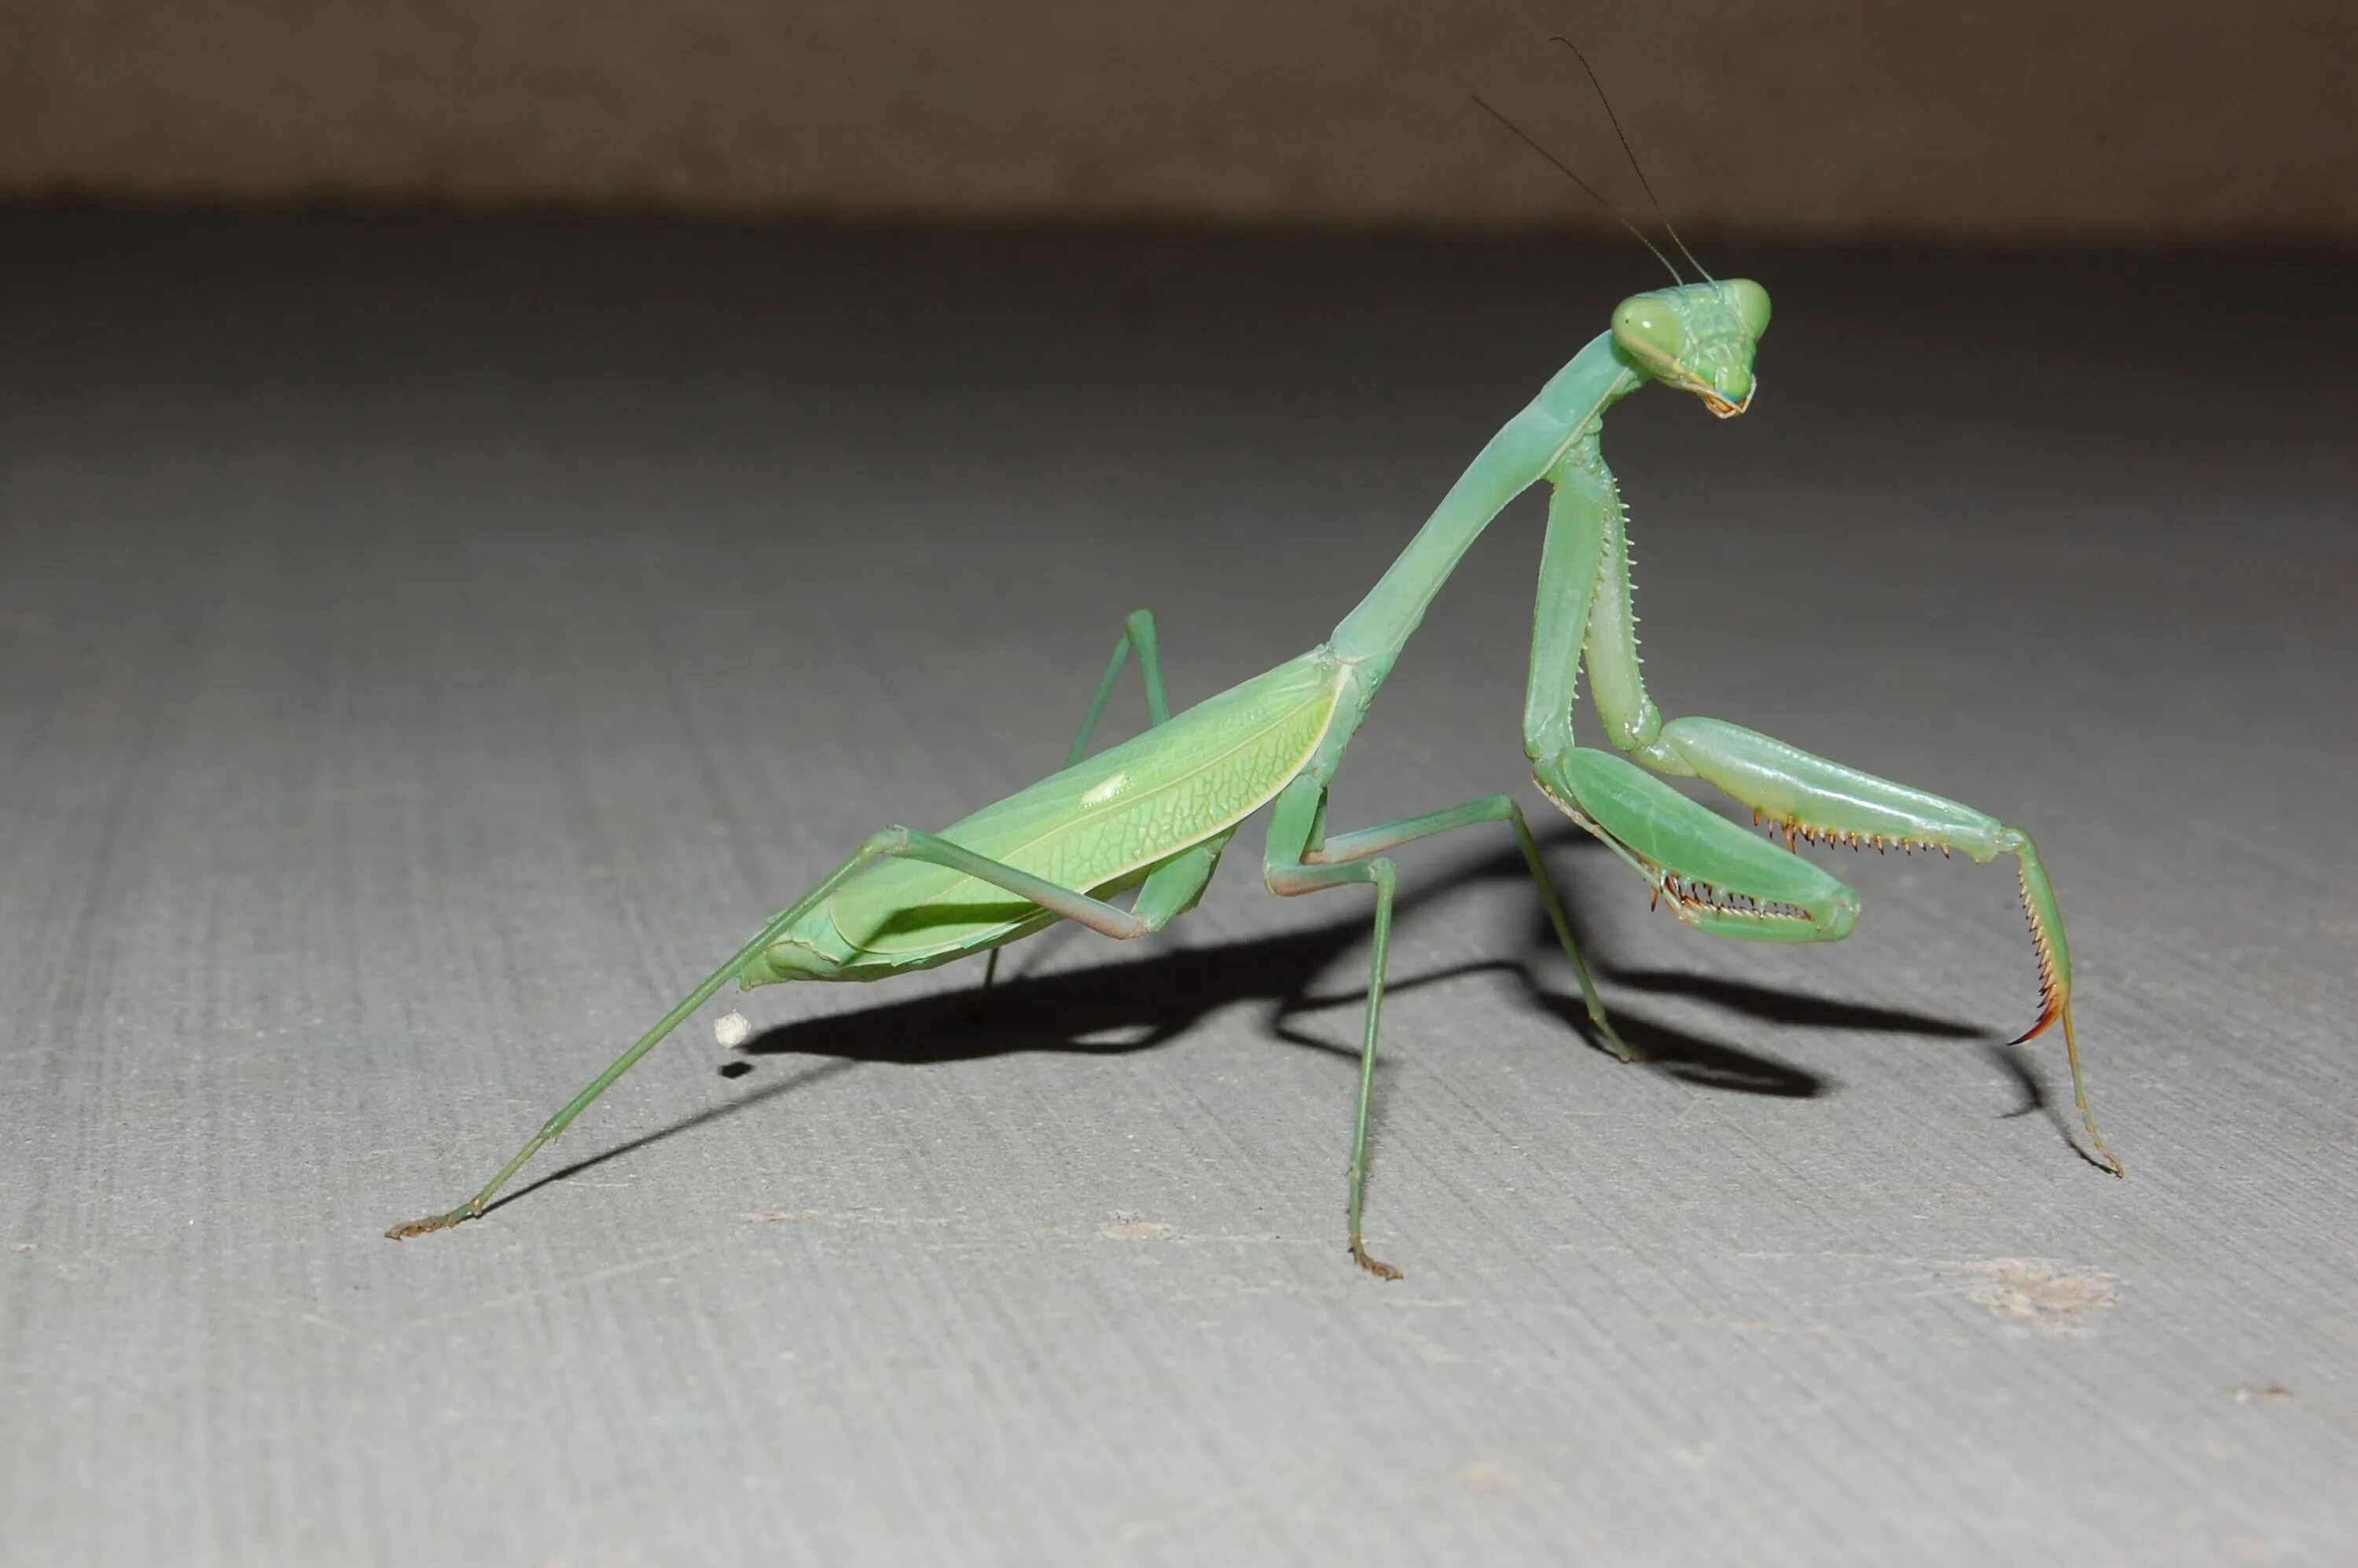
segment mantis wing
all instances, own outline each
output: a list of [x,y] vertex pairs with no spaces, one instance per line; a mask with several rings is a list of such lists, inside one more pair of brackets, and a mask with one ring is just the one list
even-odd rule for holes
[[[1321,647],[1214,697],[1151,730],[1065,769],[950,826],[939,836],[967,849],[1078,892],[1109,888],[1231,827],[1271,799],[1307,763],[1325,733],[1339,702],[1348,668]],[[881,957],[963,946],[1036,914],[1036,907],[968,875],[924,861],[895,860],[880,862],[837,891],[828,908],[836,932],[857,950]]]

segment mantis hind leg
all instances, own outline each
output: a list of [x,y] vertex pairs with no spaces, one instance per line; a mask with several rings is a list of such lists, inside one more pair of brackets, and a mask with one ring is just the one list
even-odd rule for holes
[[449,1227],[480,1217],[494,1195],[542,1147],[560,1135],[600,1095],[721,988],[755,962],[798,921],[860,868],[889,850],[884,834],[871,838],[795,903],[780,913],[725,963],[694,989],[628,1049],[545,1123],[522,1149],[467,1202],[449,1211],[393,1227],[384,1234],[398,1241]]
[[936,835],[894,826],[874,835],[801,900],[778,914],[555,1114],[486,1184],[458,1208],[390,1228],[388,1238],[404,1239],[479,1218],[495,1195],[532,1158],[723,986],[752,966],[800,920],[866,863],[882,857],[917,859],[963,872],[1115,939],[1142,936],[1193,903],[1210,874],[1227,838],[1195,847],[1158,867],[1141,889],[1141,912],[1134,913],[971,851]]
[[[1150,729],[1166,722],[1170,717],[1154,619],[1150,610],[1139,609],[1126,617],[1122,633],[1062,764],[1070,768],[1086,754],[1126,663],[1136,654],[1148,708]],[[987,957],[985,974],[970,1011],[979,1020],[992,993],[1001,949],[992,948]]]

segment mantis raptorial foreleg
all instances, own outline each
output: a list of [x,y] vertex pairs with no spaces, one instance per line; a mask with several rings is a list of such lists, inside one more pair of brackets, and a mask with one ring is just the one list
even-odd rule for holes
[[[2070,1013],[2071,960],[2054,893],[2030,836],[1963,803],[1867,773],[1724,720],[1692,717],[1665,722],[1645,690],[1637,653],[1624,516],[1616,484],[1592,448],[1574,448],[1549,476],[1553,484],[1526,721],[1526,743],[1541,787],[1643,875],[1683,923],[1720,935],[1774,941],[1835,940],[1850,933],[1859,910],[1856,892],[1791,853],[1801,839],[1961,852],[1978,861],[2015,855],[2040,972],[2041,1014],[2017,1044],[2061,1020],[2076,1101],[2094,1151],[2117,1175],[2123,1168],[2104,1143],[2090,1112]],[[1779,851],[1610,752],[1572,746],[1569,719],[1573,674],[1585,655],[1596,709],[1616,746],[1658,773],[1704,778],[1785,838]]]
[[1708,866],[1712,881],[1807,918],[1758,918],[1745,911],[1678,904],[1682,919],[1731,935],[1799,941],[1829,939],[1846,934],[1855,914],[1855,895],[1817,869],[1770,848],[1736,826],[1662,786],[1616,755],[1574,746],[1570,714],[1578,671],[1585,657],[1598,711],[1616,742],[1644,756],[1660,722],[1638,675],[1621,506],[1617,489],[1592,440],[1574,443],[1548,472],[1552,489],[1537,603],[1524,721],[1524,744],[1537,781],[1551,798],[1592,832],[1607,814],[1617,826],[1597,835],[1661,892],[1670,879],[1663,866]]
[[1609,1022],[1573,935],[1565,911],[1518,804],[1506,795],[1487,796],[1457,806],[1329,838],[1323,837],[1325,787],[1313,775],[1290,784],[1276,803],[1265,855],[1264,881],[1273,892],[1289,897],[1352,883],[1371,884],[1377,895],[1350,1174],[1348,1217],[1350,1251],[1362,1267],[1384,1279],[1398,1279],[1400,1271],[1368,1254],[1361,1236],[1369,1114],[1397,871],[1385,850],[1473,824],[1504,820],[1511,825],[1556,934],[1577,978],[1590,1018],[1623,1061],[1640,1060]]
[[2070,1010],[2071,966],[2059,905],[2035,844],[2028,834],[1962,803],[1814,755],[1774,738],[1717,719],[1682,718],[1663,725],[1660,743],[1691,772],[1724,791],[1783,836],[1790,849],[1800,838],[1908,850],[1920,848],[1961,852],[1981,863],[2006,853],[2016,857],[2020,892],[2039,959],[2040,1015],[2014,1043],[2021,1044],[2061,1021],[2077,1107],[2095,1152],[2117,1176],[2124,1167],[2105,1145],[2090,1111]]
[[1577,822],[1599,838],[1653,887],[1656,903],[1667,899],[1682,923],[1714,935],[1762,941],[1812,942],[1841,939],[1854,928],[1859,908],[1856,893],[1819,868],[1762,840],[1651,777],[1618,755],[1589,748],[1575,748],[1535,764],[1533,775],[1543,790]]

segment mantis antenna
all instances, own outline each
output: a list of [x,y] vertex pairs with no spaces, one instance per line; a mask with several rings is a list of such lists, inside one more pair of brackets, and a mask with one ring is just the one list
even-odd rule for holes
[[1669,271],[1675,283],[1683,284],[1684,280],[1666,256],[1630,220],[1563,161],[1477,93],[1471,93],[1473,102],[1556,168],[1635,236]]
[[1680,238],[1664,208],[1648,181],[1595,72],[1585,55],[1567,36],[1552,36],[1550,40],[1563,45],[1573,53],[1590,81],[1629,163],[1651,205],[1678,249],[1705,280],[1715,281]]

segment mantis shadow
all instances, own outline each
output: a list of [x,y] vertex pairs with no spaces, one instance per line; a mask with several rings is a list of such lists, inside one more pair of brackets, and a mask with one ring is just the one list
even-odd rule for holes
[[[1363,911],[1298,932],[1209,946],[1183,946],[1167,932],[1149,956],[1108,965],[1023,976],[1001,983],[983,1011],[972,990],[939,992],[776,1025],[742,1048],[744,1057],[806,1055],[914,1066],[1033,1052],[1119,1054],[1160,1048],[1220,1009],[1254,1001],[1265,1004],[1265,1028],[1275,1040],[1357,1060],[1358,1046],[1317,1037],[1295,1023],[1306,1014],[1364,1005],[1364,983],[1327,994],[1312,994],[1320,977],[1349,957],[1362,963],[1370,924]],[[1944,1019],[1663,971],[1624,970],[1595,961],[1596,942],[1575,920],[1573,933],[1599,977],[1612,986],[1693,996],[1768,1021],[1817,1027],[1972,1036],[1979,1031]],[[1617,1027],[1652,1069],[1707,1087],[1787,1098],[1812,1098],[1825,1091],[1827,1080],[1797,1066],[1701,1037],[1617,1003],[1609,1009]],[[1388,997],[1489,971],[1514,976],[1527,1006],[1552,1016],[1595,1049],[1603,1050],[1550,927],[1537,916],[1513,955],[1388,978]],[[1529,885],[1523,860],[1510,847],[1414,878],[1395,903],[1395,963],[1422,909],[1465,887],[1503,880]],[[1546,852],[1595,847],[1586,836],[1566,828],[1543,839]]]
[[[861,1063],[925,1066],[1032,1052],[1121,1055],[1163,1047],[1222,1008],[1260,1001],[1272,1039],[1356,1061],[1358,1046],[1307,1033],[1295,1021],[1314,1013],[1364,1005],[1364,984],[1319,995],[1312,988],[1346,957],[1363,965],[1370,922],[1363,910],[1294,933],[1198,947],[1167,931],[1145,957],[1082,968],[1023,974],[1001,983],[983,1010],[973,988],[939,991],[774,1025],[743,1046],[720,1074],[740,1078],[763,1057],[822,1058],[803,1070],[553,1172],[502,1198],[495,1207],[621,1156],[838,1076]],[[1607,1009],[1626,1040],[1645,1056],[1641,1066],[1705,1087],[1779,1098],[1812,1098],[1828,1091],[1829,1080],[1804,1068],[1692,1033],[1630,1006],[1627,992],[1684,998],[1778,1026],[1989,1039],[1987,1031],[1941,1016],[1799,993],[1678,970],[1625,968],[1599,958],[1599,945],[1574,914],[1573,935],[1609,996]],[[1487,972],[1513,975],[1525,1002],[1604,1054],[1548,922],[1535,911],[1511,955],[1388,979],[1389,996]],[[1411,931],[1424,907],[1469,886],[1508,880],[1529,887],[1521,855],[1509,848],[1416,876],[1395,903],[1395,937]],[[1993,1045],[1993,1054],[2023,1088],[2023,1101],[2008,1117],[2051,1109],[2037,1080],[2016,1054]],[[1548,857],[1595,848],[1586,836],[1567,828],[1541,838]],[[1395,961],[1410,944],[1395,939]],[[1030,945],[1035,954],[1055,930]]]

